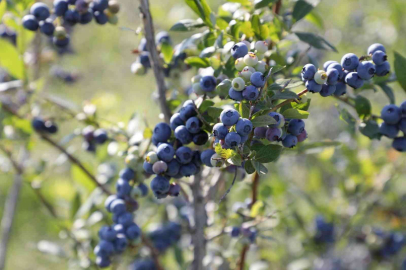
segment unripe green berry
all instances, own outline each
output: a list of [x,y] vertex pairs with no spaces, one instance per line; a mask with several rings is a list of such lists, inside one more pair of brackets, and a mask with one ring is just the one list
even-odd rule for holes
[[262,54],[256,53],[258,60],[260,61],[264,59],[264,54]]
[[217,153],[212,156],[210,161],[212,166],[215,167],[222,167],[224,163],[223,159],[222,159]]
[[138,169],[138,157],[134,155],[130,154],[131,155],[127,155],[125,159],[125,162],[128,167],[135,171]]
[[131,198],[135,198],[134,199],[138,198],[142,196],[142,192],[138,187],[134,187],[134,189],[133,187],[130,194]]
[[256,71],[253,67],[246,66],[239,74],[239,76],[243,78],[246,82],[249,82],[250,80],[251,75]]
[[249,51],[251,48],[251,43],[249,41],[245,40],[241,42],[243,42],[247,47]]
[[314,78],[314,79],[316,83],[321,85],[325,83],[326,83],[327,79],[327,73],[323,70],[318,70],[315,75]]
[[65,38],[67,34],[65,28],[62,26],[57,26],[54,31],[54,36],[58,38],[59,39]]
[[193,76],[191,80],[191,81],[194,85],[194,83],[199,83],[202,77],[201,75],[195,75],[197,76]]
[[110,0],[108,3],[108,10],[113,14],[117,14],[119,12],[120,8],[120,6],[118,2],[114,0]]
[[158,161],[158,157],[156,152],[152,151],[148,153],[145,159],[148,163],[153,164]]
[[263,61],[258,61],[257,65],[255,66],[255,70],[259,72],[264,73],[266,70],[266,63]]
[[237,77],[233,79],[232,83],[232,87],[237,91],[243,91],[245,87],[245,82],[242,78],[238,77]]
[[112,14],[108,12],[106,12],[106,13],[108,17],[108,22],[111,24],[116,25],[118,22],[118,17],[114,14]]
[[245,66],[244,60],[241,56],[241,58],[236,59],[235,63],[235,67],[237,70],[238,71],[242,71]]
[[249,53],[248,54],[244,56],[244,63],[248,66],[254,67],[258,62],[258,59],[256,55],[254,55],[256,54],[251,52]]
[[268,49],[268,44],[264,41],[257,41],[255,44],[255,48],[259,54],[265,54],[265,53]]
[[200,85],[200,83],[195,83],[192,85],[193,91],[196,95],[203,95],[207,92],[204,92]]

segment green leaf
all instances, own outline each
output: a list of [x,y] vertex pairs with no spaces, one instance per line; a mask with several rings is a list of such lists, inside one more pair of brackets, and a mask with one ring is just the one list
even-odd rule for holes
[[7,7],[7,2],[8,1],[4,0],[0,2],[0,17],[1,19],[6,11]]
[[334,52],[338,52],[336,48],[322,37],[318,35],[312,33],[298,32],[293,32],[300,40],[308,44],[317,49],[325,50],[330,49],[334,51]]
[[307,119],[309,115],[310,114],[306,111],[296,109],[292,108],[290,109],[288,109],[283,112],[283,116],[286,118],[295,119]]
[[213,25],[211,21],[210,15],[212,12],[210,8],[210,7],[206,1],[207,0],[185,0],[186,4],[205,22],[205,24],[211,28],[213,27]]
[[207,110],[208,115],[214,119],[217,119],[220,115],[223,110],[223,109],[216,107],[208,107]]
[[259,215],[263,215],[265,210],[265,204],[261,201],[257,200],[251,208],[250,215],[250,217],[254,218],[258,216]]
[[215,104],[213,101],[209,100],[204,100],[199,107],[199,111],[202,113],[204,113],[207,109]]
[[161,44],[161,52],[162,52],[165,63],[170,63],[172,59],[173,55],[173,49],[171,45],[169,43],[165,42]]
[[395,52],[395,57],[394,66],[397,79],[402,88],[406,91],[406,71],[405,73],[406,67],[406,58],[397,52]]
[[272,97],[273,100],[280,99],[297,99],[300,97],[297,94],[291,91],[287,90],[286,90],[282,92],[278,91],[274,91],[274,95]]
[[24,75],[24,70],[25,68],[24,63],[18,52],[16,47],[9,42],[3,39],[0,39],[0,66],[5,69],[7,70],[7,72],[18,79],[23,79]]
[[257,161],[253,160],[255,161],[252,161],[254,167],[258,174],[262,174],[265,175],[268,171],[266,167],[261,163]]
[[143,138],[148,139],[150,139],[151,138],[153,134],[153,130],[151,128],[147,127],[144,129],[143,136]]
[[215,45],[214,47],[217,48],[223,48],[223,37],[224,35],[223,30],[219,35],[216,40]]
[[231,158],[228,159],[228,162],[232,164],[237,166],[241,166],[242,162],[242,159],[241,155],[240,155],[234,151],[234,152]]
[[211,47],[206,47],[206,48],[202,50],[199,56],[201,58],[208,58],[210,57],[215,53],[216,49],[214,46],[209,46]]
[[[93,190],[96,186],[94,182],[88,177],[88,175],[83,172],[83,170],[76,165],[72,164],[71,169],[71,175],[72,179],[79,184],[80,184],[81,187],[84,187],[89,191]],[[92,171],[87,164],[84,164],[84,165],[90,172]]]
[[296,22],[300,20],[313,10],[314,6],[303,0],[300,0],[296,2],[296,3],[293,10],[292,15]]
[[275,124],[277,123],[275,119],[267,114],[265,115],[263,115],[257,116],[251,120],[252,123],[254,127],[265,127],[269,125]]
[[371,105],[370,101],[366,98],[360,95],[358,95],[355,99],[355,108],[360,117],[363,116],[367,116],[371,114]]
[[228,0],[228,2],[240,3],[242,5],[247,6],[251,5],[251,2],[248,0]]
[[324,24],[323,19],[319,14],[314,11],[313,11],[306,15],[305,20],[306,20],[312,23],[322,30],[324,30]]
[[254,160],[261,163],[268,163],[276,161],[279,157],[282,151],[282,146],[274,144],[265,145],[257,144],[256,144],[251,147],[251,150],[255,151],[256,153],[254,157]]
[[81,205],[81,198],[79,192],[76,192],[75,196],[72,202],[71,201],[70,210],[70,216],[71,220],[74,220],[76,214]]
[[271,75],[272,75],[279,72],[280,71],[286,68],[286,66],[280,66],[276,65],[278,66],[272,66],[271,69],[272,67]]
[[245,163],[244,168],[247,174],[251,174],[255,172],[255,168],[251,160],[247,160]]
[[368,120],[360,125],[359,129],[362,134],[370,138],[371,139],[380,139],[381,135],[379,130],[379,126],[376,121],[370,120]]
[[395,98],[392,88],[387,85],[388,84],[381,83],[383,84],[378,84],[380,87],[384,92],[388,98],[391,104],[395,104]]
[[225,79],[217,85],[216,90],[216,91],[219,95],[220,96],[226,97],[228,94],[229,90],[231,87],[231,80],[227,79]]
[[201,22],[195,20],[189,19],[183,19],[185,20],[181,20],[173,25],[170,29],[170,31],[191,31],[204,26],[206,25]]
[[348,124],[349,124],[352,132],[355,130],[356,119],[349,113],[347,109],[338,107],[337,108],[340,114],[340,119],[344,121]]
[[239,104],[238,110],[242,118],[249,118],[250,109],[248,104],[241,102]]
[[257,9],[261,8],[266,7],[270,4],[275,2],[278,0],[256,0],[254,1],[255,7],[255,9]]
[[260,20],[259,16],[255,14],[255,15],[252,16],[251,20],[252,28],[254,32],[258,39],[259,38],[261,37],[261,30],[260,25],[261,27]]
[[210,66],[210,62],[209,59],[205,58],[202,58],[195,56],[191,57],[189,57],[185,59],[185,63],[191,66],[199,68],[205,68]]

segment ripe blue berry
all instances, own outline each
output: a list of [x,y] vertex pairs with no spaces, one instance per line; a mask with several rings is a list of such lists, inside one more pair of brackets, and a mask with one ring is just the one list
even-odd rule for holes
[[376,71],[375,65],[372,63],[368,61],[362,61],[364,62],[360,62],[357,68],[357,72],[359,77],[364,80],[368,80],[372,78],[374,75]]
[[167,142],[170,137],[172,133],[171,128],[167,123],[161,122],[156,125],[153,132],[153,135],[158,142]]
[[302,130],[304,131],[297,136],[298,142],[302,142],[307,139],[307,134],[306,130]]
[[165,42],[166,43],[172,44],[170,43],[172,43],[169,33],[165,31],[160,31],[162,32],[157,33],[155,37],[156,43],[159,45]]
[[225,125],[221,123],[217,123],[213,128],[213,136],[214,136],[219,139],[225,139],[225,137],[228,133],[228,129]]
[[323,64],[323,67],[324,71],[328,71],[327,70],[330,66],[331,65],[332,65],[339,62],[331,60],[326,62]]
[[104,205],[107,211],[110,212],[111,212],[111,205],[114,200],[118,199],[119,198],[115,195],[110,195],[105,201]]
[[288,148],[292,148],[296,146],[298,142],[298,141],[297,137],[289,134],[283,139],[282,143],[284,147]]
[[406,119],[405,117],[403,118],[399,121],[398,127],[406,136]]
[[336,85],[338,81],[339,77],[339,73],[336,69],[330,68],[329,68],[326,73],[327,73],[328,78],[327,79],[327,84],[330,85]]
[[167,162],[169,162],[173,159],[175,152],[174,148],[170,145],[166,143],[163,143],[159,145],[157,149],[157,154],[160,160]]
[[122,169],[119,174],[119,177],[124,180],[129,181],[133,179],[134,179],[135,176],[135,172],[131,169],[127,167],[127,168]]
[[249,101],[254,101],[258,98],[259,94],[259,92],[257,88],[252,85],[248,85],[242,93],[243,98]]
[[238,42],[240,43],[235,44],[231,50],[231,52],[232,56],[236,59],[243,57],[248,53],[248,48],[246,44],[242,42]]
[[146,161],[144,161],[143,166],[144,171],[149,174],[154,174],[153,170],[152,167],[153,169],[153,164],[150,163]]
[[65,0],[56,0],[53,2],[54,8],[54,14],[57,16],[63,16],[68,9],[68,2]]
[[266,79],[264,75],[260,72],[255,72],[251,74],[250,80],[252,84],[253,85],[259,88],[264,86],[266,81],[265,81]]
[[381,117],[384,121],[384,122],[388,124],[395,125],[400,121],[402,113],[401,109],[395,105],[394,105],[390,104],[392,105],[387,105],[382,109],[381,113]]
[[385,62],[381,65],[377,65],[376,68],[376,75],[382,77],[380,76],[385,76],[390,73],[390,66],[389,62]]
[[109,241],[113,241],[115,238],[117,233],[112,227],[106,226],[102,226],[104,227],[101,227],[98,233],[99,237],[104,240]]
[[39,2],[37,2],[32,5],[30,9],[30,13],[35,16],[35,18],[39,21],[47,19],[50,15],[50,12],[48,7],[46,4]]
[[209,138],[207,133],[205,131],[201,131],[198,133],[193,135],[193,136],[192,140],[194,144],[198,145],[202,145],[206,144]]
[[357,69],[357,68],[359,64],[359,59],[356,55],[352,53],[347,53],[349,54],[344,55],[341,61],[341,66],[346,70],[352,71],[353,70]]
[[124,252],[128,244],[128,242],[126,236],[122,234],[118,235],[117,236],[113,243],[115,248],[116,253],[120,253]]
[[98,267],[103,268],[109,267],[111,263],[109,258],[106,256],[107,257],[97,256],[96,259],[96,263]]
[[146,68],[150,68],[151,66],[149,55],[149,52],[141,52],[139,55],[139,60],[142,65]]
[[195,175],[198,171],[198,170],[197,166],[193,163],[187,163],[189,164],[185,164],[180,167],[180,171],[179,171],[182,176],[187,177],[192,176],[190,175]]
[[226,126],[231,126],[235,125],[238,121],[240,117],[240,114],[234,109],[230,108],[228,109],[224,109],[220,115],[220,119],[222,123]]
[[35,31],[37,30],[39,26],[38,22],[35,17],[34,15],[25,15],[23,18],[22,23],[25,29],[33,31]]
[[200,83],[200,87],[201,87],[203,91],[210,92],[212,92],[215,88],[217,84],[216,78],[213,76],[205,76],[201,78]]
[[406,116],[406,101],[404,101],[401,105],[400,107],[402,114]]
[[254,137],[258,139],[264,139],[266,135],[267,129],[266,127],[258,127],[254,129]]
[[369,54],[367,55],[372,55],[377,51],[382,51],[386,53],[386,49],[385,48],[382,44],[376,43],[374,44],[373,44],[369,47],[367,53]]
[[334,93],[335,96],[341,96],[345,94],[346,92],[346,84],[342,82],[338,82],[336,86],[336,91]]
[[180,116],[179,116],[181,120],[183,120],[185,122],[191,117],[196,116],[197,114],[194,104],[190,104],[185,102],[185,103],[182,108],[181,108],[179,112]]
[[44,120],[43,120],[40,118],[35,117],[34,119],[33,117],[32,124],[31,122],[33,129],[34,127],[34,130],[38,132],[42,132],[46,129]]
[[175,128],[181,125],[185,125],[185,123],[182,119],[180,115],[180,113],[177,113],[173,114],[170,120],[170,126],[172,130],[173,130],[177,129]]
[[318,84],[313,80],[309,80],[308,82],[307,80],[305,87],[306,85],[307,90],[312,93],[317,93],[321,91],[322,89],[322,85]]
[[299,119],[294,119],[290,120],[287,131],[291,134],[295,136],[297,136],[301,133],[302,133],[305,127],[305,124],[303,120]]
[[277,112],[270,112],[268,115],[274,118],[277,123],[275,124],[269,125],[269,127],[280,127],[284,126],[285,122],[285,119],[283,115]]
[[330,64],[327,69],[327,70],[330,69],[334,69],[338,71],[339,73],[338,80],[340,80],[344,79],[344,71],[342,67],[339,63],[335,62],[335,63]]
[[193,157],[193,151],[188,147],[187,147],[181,146],[183,147],[179,147],[176,151],[176,156],[178,161],[182,164],[186,164],[191,162]]
[[381,65],[385,62],[387,61],[387,56],[385,52],[379,50],[374,53],[373,52],[372,59],[376,66],[377,65]]
[[70,40],[69,36],[67,34],[67,36],[60,38],[54,36],[52,40],[54,45],[59,48],[63,48],[65,47],[69,44]]
[[380,127],[379,130],[381,134],[389,138],[396,138],[397,134],[398,134],[399,130],[397,125],[391,125],[384,122]]
[[398,137],[400,138],[395,138],[393,141],[392,146],[393,148],[400,152],[406,152],[406,137]]
[[178,196],[180,194],[180,190],[181,190],[179,185],[177,184],[171,184],[168,194],[173,197]]
[[80,18],[79,23],[85,25],[83,24],[87,24],[91,22],[93,18],[93,13],[89,11],[86,12],[81,14],[80,13]]
[[250,134],[253,128],[252,122],[248,119],[243,118],[239,119],[236,125],[236,132],[241,136],[246,136]]
[[[108,22],[108,18],[106,14],[104,12],[100,11],[95,11],[93,15],[94,15],[95,20],[97,24],[103,25],[107,23]],[[79,18],[78,23],[80,19],[81,18]]]
[[176,138],[177,139],[183,144],[185,145],[190,143],[191,142],[193,138],[191,133],[189,132],[185,126],[181,125],[176,128],[174,133]]
[[93,10],[94,11],[101,11],[101,12],[108,8],[108,0],[94,0],[92,3],[91,7]]
[[230,88],[228,94],[230,99],[237,101],[242,101],[243,99],[242,93],[243,92],[239,91],[234,90],[236,89]]
[[42,21],[39,23],[40,29],[40,31],[44,34],[48,36],[52,36],[54,33],[55,27],[52,21],[53,20],[49,18],[44,21]]
[[238,227],[233,227],[231,232],[231,236],[234,237],[238,237],[240,234],[240,228]]
[[124,213],[120,215],[119,215],[118,219],[118,223],[124,225],[122,226],[127,227],[133,223],[133,215],[131,213],[127,212],[125,213]]
[[175,159],[173,159],[173,160],[168,163],[167,162],[168,168],[166,172],[166,175],[173,177],[177,175],[179,172],[181,164]]
[[225,140],[226,145],[233,148],[237,146],[241,143],[241,137],[238,133],[234,132],[231,132],[226,135]]
[[169,190],[170,185],[169,181],[166,177],[162,176],[157,176],[151,181],[150,185],[151,189],[156,197],[160,197],[163,195],[167,194],[167,193]]
[[202,154],[201,152],[200,158],[203,163],[204,164],[209,167],[212,167],[211,162],[211,158],[215,153],[215,151],[211,149],[207,149],[207,150],[202,151]]
[[103,129],[98,129],[94,131],[94,140],[97,144],[101,144],[105,143],[108,139],[107,131]]
[[274,141],[278,141],[281,137],[282,133],[280,128],[274,127],[273,128],[269,128],[267,129],[265,138],[269,141],[273,142]]
[[116,199],[111,203],[110,208],[111,212],[116,215],[118,215],[123,214],[126,210],[126,206],[124,200],[120,199]]
[[301,75],[302,75],[302,80],[311,80],[313,79],[316,72],[317,72],[317,68],[312,64],[308,64],[303,67]]
[[364,82],[364,80],[359,77],[357,72],[351,72],[346,76],[345,81],[348,85],[355,89],[357,89],[363,86]]
[[117,196],[118,195],[120,197],[124,197],[130,194],[132,187],[129,183],[129,182],[124,180],[120,178],[116,183]]
[[186,127],[187,129],[190,133],[194,134],[198,133],[201,129],[202,124],[198,117],[190,117],[186,122]]
[[152,171],[156,174],[162,174],[167,171],[168,167],[167,163],[166,163],[163,161],[158,161],[154,163],[152,167]]
[[64,17],[64,21],[65,21],[70,25],[74,25],[80,21],[80,15],[77,10],[69,9],[65,12]]
[[336,85],[329,85],[325,84],[323,85],[322,86],[322,90],[320,91],[320,95],[324,97],[330,96],[334,94],[336,90]]
[[140,237],[141,235],[141,230],[138,225],[137,225],[134,223],[132,223],[126,230],[125,234],[126,236],[129,240],[134,240]]

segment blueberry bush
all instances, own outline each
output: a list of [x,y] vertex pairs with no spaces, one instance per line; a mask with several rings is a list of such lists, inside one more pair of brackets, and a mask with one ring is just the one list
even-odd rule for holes
[[[374,40],[356,41],[358,54],[338,51],[336,45],[319,32],[325,27],[315,1],[249,0],[231,0],[221,3],[198,0],[179,1],[179,9],[189,8],[190,19],[183,18],[155,34],[154,13],[148,0],[135,1],[138,7],[125,13],[140,16],[138,28],[118,23],[124,4],[114,0],[56,0],[52,3],[27,0],[6,1],[0,1],[0,79],[1,123],[0,147],[5,178],[13,178],[2,213],[2,237],[0,241],[0,270],[5,269],[7,257],[17,258],[8,242],[13,228],[23,221],[14,218],[25,187],[35,195],[34,200],[51,221],[59,241],[39,240],[34,249],[63,262],[70,269],[210,269],[406,269],[406,243],[405,214],[402,208],[406,193],[402,182],[405,178],[406,126],[406,58],[400,53]],[[137,42],[124,56],[137,58],[131,65],[115,68],[124,73],[135,75],[130,90],[137,95],[127,102],[133,107],[145,107],[145,112],[111,118],[122,106],[112,95],[90,101],[79,100],[80,106],[69,100],[65,93],[48,91],[44,69],[59,81],[53,85],[69,84],[73,87],[81,80],[88,89],[95,78],[65,70],[55,63],[76,54],[75,41],[81,42],[81,28],[103,25],[101,32],[121,31],[121,35],[137,35]],[[153,105],[143,106],[142,87],[157,88],[152,97]],[[102,67],[112,61],[101,52],[96,65]],[[325,52],[336,59],[319,64]],[[47,187],[50,178],[61,179],[53,188]],[[101,68],[95,77],[113,77]],[[310,24],[319,31],[304,31]],[[141,87],[138,83],[146,78],[149,82]],[[124,103],[128,93],[123,92]]]

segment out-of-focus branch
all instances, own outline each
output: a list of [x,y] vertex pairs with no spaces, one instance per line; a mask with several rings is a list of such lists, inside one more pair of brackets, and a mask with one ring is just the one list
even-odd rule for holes
[[156,48],[155,37],[153,22],[149,7],[149,0],[140,0],[140,9],[143,23],[144,27],[144,34],[147,41],[147,46],[150,56],[150,58],[155,78],[158,88],[158,92],[159,96],[158,98],[161,111],[163,113],[165,121],[169,123],[171,115],[171,112],[168,105],[166,101],[166,88],[164,75],[159,56],[158,52]]
[[203,196],[201,183],[202,177],[201,173],[194,176],[194,180],[191,186],[193,197],[194,223],[194,227],[192,231],[192,240],[194,248],[194,258],[190,269],[197,270],[203,270],[203,259],[206,254],[206,241],[204,231],[207,221],[207,216],[205,208],[205,201]]
[[159,251],[154,247],[150,241],[146,236],[142,235],[141,237],[142,239],[142,243],[150,249],[153,260],[157,270],[162,270],[164,269],[161,265],[159,261]]

